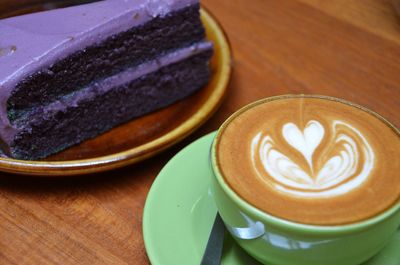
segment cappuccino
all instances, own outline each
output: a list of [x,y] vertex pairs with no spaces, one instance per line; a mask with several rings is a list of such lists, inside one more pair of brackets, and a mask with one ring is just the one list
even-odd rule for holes
[[253,206],[269,214],[288,220],[301,223],[319,225],[339,225],[353,223],[370,218],[381,213],[399,201],[400,195],[400,136],[398,130],[378,115],[359,106],[333,98],[314,96],[284,96],[266,99],[255,103],[234,114],[223,126],[218,136],[216,151],[218,165],[225,181],[236,194]]

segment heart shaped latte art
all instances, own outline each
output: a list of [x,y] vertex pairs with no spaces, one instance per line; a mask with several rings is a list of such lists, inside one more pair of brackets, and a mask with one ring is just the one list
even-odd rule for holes
[[[285,154],[281,152],[282,146],[277,146],[270,135],[260,132],[253,138],[251,145],[251,155],[253,163],[259,177],[268,184],[278,190],[295,196],[308,197],[322,197],[337,196],[349,192],[363,183],[369,176],[374,164],[374,152],[364,136],[354,127],[344,122],[337,120],[333,121],[331,128],[326,128],[319,122],[311,119],[302,130],[295,123],[287,123],[282,126],[282,137],[287,145],[291,147],[293,151]],[[325,154],[330,154],[317,169],[315,165],[315,152],[317,148],[322,148],[322,153],[326,148]],[[306,162],[301,165],[295,162],[293,152],[299,152]],[[326,129],[331,129],[329,141],[323,141],[326,136]],[[329,150],[337,150],[330,153]],[[326,144],[321,146],[322,141]]]

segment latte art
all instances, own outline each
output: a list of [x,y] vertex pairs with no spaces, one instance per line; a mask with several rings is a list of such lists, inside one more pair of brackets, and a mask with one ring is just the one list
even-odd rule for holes
[[[254,167],[259,177],[269,185],[273,185],[275,189],[297,196],[308,197],[325,197],[342,195],[360,186],[369,176],[374,164],[374,153],[370,145],[360,131],[350,125],[338,120],[333,121],[331,128],[324,128],[322,124],[314,120],[310,120],[302,132],[295,123],[286,123],[282,128],[282,137],[293,149],[301,154],[306,163],[299,164],[291,158],[291,155],[281,152],[279,147],[269,135],[259,132],[253,139],[251,145],[251,155]],[[324,160],[320,167],[316,167],[313,156],[317,148],[323,148]],[[320,146],[325,136],[326,129],[332,130],[331,137],[324,146]]]
[[400,131],[377,114],[357,105],[337,99],[320,96],[290,95],[262,100],[250,105],[235,113],[221,128],[215,142],[215,156],[217,165],[225,182],[240,198],[264,212],[288,220],[307,224],[324,225],[337,225],[354,223],[378,215],[400,201]]

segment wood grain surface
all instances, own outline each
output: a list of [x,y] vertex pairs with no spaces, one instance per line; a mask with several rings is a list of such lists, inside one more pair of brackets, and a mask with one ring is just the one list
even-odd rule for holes
[[368,107],[383,115],[399,127],[400,123],[400,21],[390,1],[380,0],[344,0],[332,1],[310,0],[202,0],[203,4],[220,20],[230,39],[234,53],[234,72],[226,100],[213,118],[187,139],[164,153],[142,163],[106,173],[66,179],[55,179],[27,178],[2,174],[0,178],[0,264],[149,264],[144,247],[142,235],[142,213],[147,193],[158,172],[173,155],[186,145],[208,132],[215,130],[229,115],[243,105],[260,98],[287,93],[314,93],[340,97]]

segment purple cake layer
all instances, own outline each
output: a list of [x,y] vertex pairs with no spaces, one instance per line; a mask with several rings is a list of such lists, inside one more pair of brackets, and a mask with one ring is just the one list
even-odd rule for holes
[[209,60],[212,54],[212,45],[208,43],[201,44],[189,47],[126,71],[113,77],[108,78],[98,84],[88,87],[63,101],[56,102],[42,109],[38,109],[27,117],[15,122],[21,127],[20,132],[15,136],[7,155],[21,159],[37,159],[59,151],[67,147],[93,137],[131,119],[168,105],[189,95],[203,86],[208,82],[210,75]]
[[0,137],[4,146],[9,146],[13,141],[14,136],[18,133],[18,129],[12,125],[8,117],[7,108],[7,103],[12,92],[18,83],[34,73],[63,59],[69,55],[105,40],[111,36],[141,25],[160,16],[165,16],[170,13],[190,6],[198,4],[198,0],[107,0],[84,5],[48,11],[0,20]]

